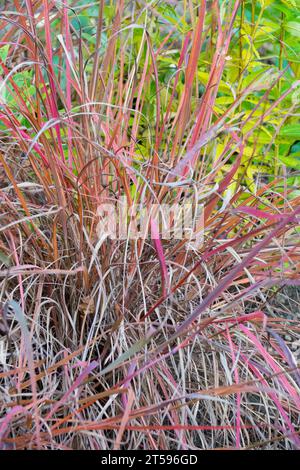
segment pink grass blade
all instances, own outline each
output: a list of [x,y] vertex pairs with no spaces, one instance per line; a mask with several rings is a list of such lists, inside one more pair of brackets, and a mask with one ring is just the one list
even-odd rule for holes
[[162,244],[159,234],[158,227],[156,222],[155,219],[151,218],[150,222],[151,226],[151,237],[155,247],[159,261],[160,265],[161,272],[162,286],[162,296],[166,296],[169,290],[169,282],[167,266]]

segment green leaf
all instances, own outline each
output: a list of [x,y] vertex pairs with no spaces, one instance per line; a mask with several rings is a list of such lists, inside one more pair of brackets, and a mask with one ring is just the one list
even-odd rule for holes
[[5,63],[7,58],[9,49],[9,45],[5,45],[0,48],[0,56],[1,60]]
[[287,125],[282,128],[281,129],[279,133],[280,136],[285,137],[300,139],[300,124],[289,124],[291,125]]
[[296,37],[300,37],[300,22],[294,21],[290,21],[286,24],[285,28],[287,32],[288,32],[292,35]]
[[279,158],[281,162],[285,164],[287,167],[292,168],[298,170],[300,170],[300,158],[298,157],[292,156],[291,155],[284,157],[285,156],[280,156]]
[[4,253],[0,252],[0,263],[4,264],[7,267],[9,267],[11,263],[10,262],[9,256],[8,258]]

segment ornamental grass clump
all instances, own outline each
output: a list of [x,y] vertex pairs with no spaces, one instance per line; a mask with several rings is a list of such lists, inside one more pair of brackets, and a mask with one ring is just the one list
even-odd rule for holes
[[[300,193],[299,188],[299,116],[300,76],[298,48],[300,4],[296,1],[230,1],[126,2],[73,0],[68,2],[7,0],[0,17],[0,449],[135,449],[300,449],[299,302],[289,294],[299,292],[300,247],[299,242]],[[282,302],[282,294],[288,296],[288,307]]]

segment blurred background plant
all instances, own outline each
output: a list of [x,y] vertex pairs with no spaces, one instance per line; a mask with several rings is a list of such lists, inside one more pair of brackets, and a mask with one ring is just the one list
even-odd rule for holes
[[[2,333],[0,363],[1,410],[0,441],[2,448],[168,449],[221,448],[299,448],[299,335],[297,286],[299,282],[299,83],[300,4],[298,0],[272,1],[75,1],[7,1],[0,15],[0,223],[0,324]],[[188,250],[188,240],[162,240],[154,227],[145,241],[113,241],[97,235],[97,207],[126,195],[128,205],[174,204],[192,198],[204,204],[204,243]],[[275,299],[287,291],[288,305]]]

